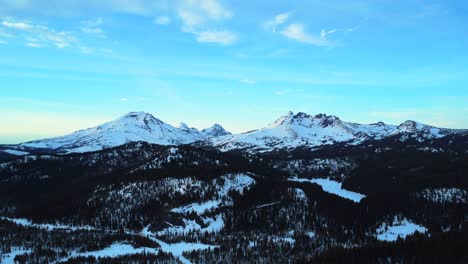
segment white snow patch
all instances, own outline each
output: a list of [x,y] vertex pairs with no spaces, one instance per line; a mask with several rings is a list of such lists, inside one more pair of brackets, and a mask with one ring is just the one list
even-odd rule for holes
[[185,206],[172,209],[171,212],[183,214],[187,214],[193,212],[198,213],[196,214],[201,215],[208,211],[210,211],[216,208],[218,208],[221,202],[217,200],[212,200],[202,203],[193,203]]
[[115,243],[108,247],[101,250],[86,252],[74,252],[68,257],[60,260],[57,262],[63,262],[72,259],[80,257],[85,257],[106,258],[114,258],[127,255],[132,255],[144,253],[159,254],[159,249],[150,248],[146,247],[136,248],[129,244],[123,243]]
[[26,254],[27,253],[31,253],[31,250],[27,249],[16,248],[12,248],[10,253],[0,255],[0,263],[3,264],[15,264],[14,258],[18,255]]
[[208,226],[204,227],[204,228],[194,220],[182,218],[183,224],[182,226],[176,226],[169,223],[167,224],[170,226],[159,231],[157,231],[157,235],[160,236],[167,235],[171,235],[182,236],[190,232],[211,233],[216,233],[220,231],[224,228],[224,222],[221,213],[215,217],[202,217],[203,223]]
[[317,184],[321,186],[324,191],[329,193],[334,194],[340,197],[351,200],[356,203],[359,203],[362,199],[366,197],[366,195],[355,192],[342,189],[342,183],[338,182],[328,179],[315,179],[295,178],[291,178],[288,180],[295,182],[302,182],[300,183],[307,182]]
[[301,189],[300,188],[296,188],[294,189],[295,197],[300,200],[308,202],[306,201],[308,201],[306,193]]
[[245,189],[249,189],[251,186],[255,184],[255,180],[249,176],[245,174],[237,174],[233,175],[227,175],[222,177],[222,180],[224,180],[224,182],[223,186],[219,187],[219,188],[218,192],[220,197],[226,197],[231,190],[236,191],[242,195]]
[[146,237],[156,242],[160,245],[162,251],[167,253],[171,253],[172,255],[176,257],[184,264],[190,264],[191,262],[183,256],[183,252],[189,252],[201,250],[211,249],[218,248],[218,246],[209,245],[198,243],[191,243],[181,242],[172,244],[166,243],[156,238],[155,234],[149,231],[149,225],[141,231],[141,235]]
[[317,234],[313,231],[307,231],[306,230],[305,235],[310,238],[314,238],[316,235]]
[[217,218],[206,217],[208,218],[203,218],[203,221],[205,225],[209,225],[205,228],[201,229],[202,232],[215,233],[220,232],[224,227],[224,222],[221,214],[220,214],[215,217]]
[[2,151],[13,155],[20,156],[27,155],[30,153],[28,152],[20,151],[12,149],[6,149],[4,150],[0,150]]
[[72,231],[81,230],[85,230],[89,231],[91,230],[95,230],[95,228],[90,226],[74,226],[59,224],[36,224],[31,221],[27,219],[21,218],[16,218],[0,217],[1,220],[9,221],[21,226],[37,228],[42,229],[49,231],[58,230],[56,229],[63,230],[68,230]]
[[405,239],[407,236],[412,235],[417,232],[425,234],[428,230],[424,227],[416,224],[406,219],[399,220],[395,217],[392,224],[389,226],[385,223],[381,224],[376,231],[376,238],[381,241],[391,242],[395,241],[399,238]]

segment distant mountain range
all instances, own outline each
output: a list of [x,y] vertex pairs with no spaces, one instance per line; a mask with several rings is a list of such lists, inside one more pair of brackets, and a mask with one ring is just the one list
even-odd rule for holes
[[439,138],[452,134],[467,133],[468,130],[438,128],[413,121],[406,121],[398,126],[386,124],[382,122],[370,124],[361,124],[345,122],[338,117],[324,114],[310,115],[300,112],[296,114],[291,112],[279,118],[274,122],[266,127],[245,133],[223,137],[219,137],[211,139],[212,144],[223,151],[227,151],[237,149],[248,149],[252,151],[260,151],[265,152],[277,149],[290,149],[300,147],[309,147],[309,148],[337,143],[343,143],[356,145],[370,139],[377,140],[392,136],[400,136],[403,140],[408,137],[418,138],[420,140]]
[[90,152],[118,146],[132,142],[140,141],[162,145],[183,145],[198,142],[202,144],[214,146],[222,151],[239,150],[247,150],[251,152],[266,152],[281,149],[291,149],[301,147],[313,148],[319,146],[340,143],[356,145],[368,140],[382,139],[393,136],[399,136],[403,140],[410,138],[416,138],[422,140],[441,138],[452,134],[467,133],[467,130],[438,128],[413,121],[406,121],[399,125],[391,125],[380,122],[372,124],[361,124],[346,122],[335,116],[323,114],[311,115],[300,112],[296,114],[290,112],[263,128],[239,134],[232,134],[218,124],[200,131],[183,123],[176,127],[162,121],[147,112],[131,112],[113,121],[89,129],[81,130],[65,136],[33,141],[15,145],[2,146],[3,151],[14,155],[25,155],[32,149],[42,149],[61,153]]

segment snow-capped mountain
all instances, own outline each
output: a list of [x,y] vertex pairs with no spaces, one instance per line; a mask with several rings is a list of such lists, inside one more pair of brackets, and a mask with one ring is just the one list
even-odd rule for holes
[[231,133],[225,130],[222,126],[218,124],[214,124],[212,127],[201,130],[201,133],[209,137],[217,137],[222,136],[231,135]]
[[149,113],[139,112],[131,112],[115,120],[96,127],[78,131],[65,136],[23,143],[18,147],[40,148],[53,149],[65,152],[87,152],[100,150],[125,144],[130,142],[143,141],[156,144],[165,145],[176,145],[187,144],[207,138],[207,134],[201,132],[194,128],[189,128],[184,122],[177,128],[158,119]]
[[429,139],[434,138],[439,138],[455,133],[462,133],[468,130],[463,130],[439,128],[428,125],[422,124],[414,121],[408,120],[399,125],[390,135],[401,135],[410,134],[418,136],[420,138],[425,138]]
[[26,153],[32,148],[37,149],[47,149],[63,153],[95,151],[118,146],[131,142],[142,141],[162,145],[179,145],[199,142],[216,147],[223,151],[240,149],[252,152],[265,152],[277,149],[290,149],[300,147],[314,147],[342,142],[355,145],[370,139],[377,140],[392,136],[398,137],[403,140],[412,138],[421,141],[428,139],[440,138],[456,133],[467,133],[468,130],[464,130],[437,128],[412,121],[406,121],[399,125],[391,125],[381,122],[370,124],[362,124],[346,122],[335,116],[323,114],[311,115],[300,112],[296,114],[289,112],[264,128],[240,134],[233,135],[218,124],[200,131],[183,123],[175,127],[160,120],[148,113],[140,112],[131,112],[115,120],[96,127],[78,131],[65,136],[28,142],[22,144],[0,147],[4,152],[14,155],[20,155],[18,151]]
[[461,130],[443,129],[417,123],[413,121],[407,121],[398,126],[386,124],[382,122],[371,124],[361,124],[345,122],[341,120],[337,117],[324,114],[319,114],[314,116],[300,112],[296,114],[289,112],[264,128],[235,135],[220,137],[212,139],[212,144],[218,147],[223,151],[227,151],[237,149],[247,149],[251,151],[270,151],[276,149],[286,149],[300,147],[313,147],[323,145],[328,145],[339,142],[345,142],[349,144],[358,144],[368,139],[380,139],[394,135],[418,136],[422,139],[439,138],[454,133],[465,131]]

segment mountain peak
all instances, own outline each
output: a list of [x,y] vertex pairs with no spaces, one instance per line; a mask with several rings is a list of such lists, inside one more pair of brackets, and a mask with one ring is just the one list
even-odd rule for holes
[[230,135],[231,133],[225,130],[220,124],[216,123],[214,125],[208,128],[202,130],[201,132],[206,135],[211,136],[217,137],[220,136]]
[[379,127],[383,127],[387,125],[388,124],[383,123],[385,122],[380,121],[379,122],[370,124],[370,125]]
[[277,127],[283,125],[284,123],[292,120],[294,116],[294,114],[291,110],[284,115],[275,120],[273,123],[268,126],[269,127]]
[[141,111],[137,111],[135,112],[130,112],[124,115],[123,117],[126,118],[144,118],[148,116],[152,116],[151,114],[146,112]]
[[332,115],[328,115],[324,113],[319,113],[313,117],[313,119],[318,121],[318,125],[323,128],[331,126],[341,126],[342,124],[342,123],[341,119],[336,116]]
[[419,130],[425,126],[421,124],[412,120],[408,120],[402,123],[397,127],[398,131],[403,132],[413,133],[418,131]]
[[152,124],[161,125],[165,123],[155,117],[151,114],[146,112],[130,112],[121,117],[109,123],[114,124],[122,124],[126,125],[131,124],[135,124],[149,128],[150,124]]
[[177,127],[178,128],[184,130],[188,130],[190,129],[188,125],[186,123],[182,122],[181,121]]

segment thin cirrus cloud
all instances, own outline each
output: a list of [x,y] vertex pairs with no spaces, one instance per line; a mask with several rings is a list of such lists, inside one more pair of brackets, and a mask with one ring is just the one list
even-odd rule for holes
[[97,19],[93,19],[82,21],[81,20],[81,25],[80,30],[84,33],[101,35],[103,32],[102,28],[100,27],[103,23],[103,19],[101,18],[95,18]]
[[227,45],[234,43],[237,39],[237,35],[235,33],[228,31],[203,31],[197,33],[197,41],[203,43],[215,43]]
[[2,26],[6,28],[27,34],[26,39],[26,46],[31,47],[40,47],[49,45],[53,45],[59,48],[63,48],[73,46],[78,44],[78,41],[72,33],[64,31],[56,31],[51,29],[46,26],[38,24],[34,24],[30,22],[22,21],[16,21],[12,19],[2,20]]
[[[218,0],[197,0],[151,1],[147,0],[131,1],[116,1],[112,0],[98,1],[84,0],[76,3],[71,0],[63,0],[59,1],[51,1],[55,4],[44,4],[42,9],[36,1],[27,1],[21,4],[13,4],[14,0],[6,2],[5,10],[15,11],[22,9],[34,10],[41,13],[49,14],[54,11],[60,10],[60,14],[81,14],[88,10],[93,12],[121,13],[153,17],[153,25],[165,25],[181,23],[180,31],[193,35],[195,40],[200,43],[214,43],[222,45],[229,45],[237,42],[240,38],[238,33],[225,27],[225,21],[234,18],[234,12],[229,8],[228,1]],[[307,25],[300,21],[291,21],[294,15],[292,11],[277,14],[271,19],[263,22],[262,26],[271,32],[296,41],[317,46],[334,46],[335,42],[328,39],[334,33],[341,31],[345,34],[350,33],[354,29],[337,29],[325,30],[315,33],[306,30]],[[103,36],[102,18],[93,20],[83,21],[79,30],[84,33]],[[4,21],[4,26],[24,30],[31,30],[31,25],[25,22]]]
[[[17,38],[24,38],[24,46],[32,48],[38,48],[55,47],[60,49],[67,48],[71,48],[87,54],[94,52],[94,49],[82,44],[74,32],[54,29],[45,24],[35,23],[31,21],[22,21],[11,18],[4,18],[0,25],[0,37]],[[102,19],[99,18],[94,20],[82,21],[80,30],[84,33],[102,35],[103,31],[98,26],[102,23]],[[4,32],[5,28],[9,32]]]
[[166,25],[170,24],[171,20],[168,16],[160,16],[156,18],[153,21],[154,24],[159,25]]
[[323,37],[313,35],[305,31],[305,27],[302,24],[298,23],[294,23],[289,25],[281,31],[281,35],[282,35],[287,38],[295,40],[299,42],[310,44],[317,46],[329,46],[334,45],[329,41]]
[[262,23],[263,28],[275,34],[279,34],[286,38],[299,42],[317,46],[333,46],[336,44],[334,42],[329,40],[328,37],[333,34],[340,31],[345,35],[357,30],[358,27],[349,28],[345,29],[334,29],[328,30],[322,29],[318,35],[311,33],[306,30],[306,26],[302,23],[298,22],[289,22],[292,16],[292,12],[285,12],[277,15],[271,19],[266,21]]
[[203,43],[215,43],[225,45],[231,44],[237,41],[238,37],[236,33],[232,31],[224,29],[222,30],[213,30],[212,27],[217,23],[232,18],[233,14],[232,11],[227,8],[217,0],[186,0],[180,2],[176,9],[177,16],[178,16],[182,23],[181,31],[195,35],[197,41]]
[[291,14],[290,12],[285,12],[287,13],[282,13],[277,15],[272,19],[265,22],[264,22],[263,26],[267,29],[273,31],[271,32],[276,33],[276,28],[282,24],[286,23],[288,20]]
[[245,78],[240,80],[241,83],[249,84],[253,85],[251,84],[256,84],[256,81],[252,79]]
[[17,22],[9,20],[5,20],[1,22],[4,27],[20,30],[24,30],[28,31],[32,29],[33,27],[33,26],[25,22]]

